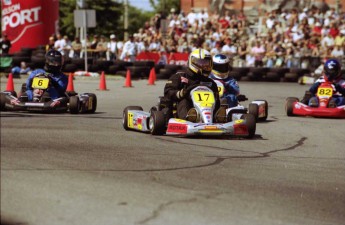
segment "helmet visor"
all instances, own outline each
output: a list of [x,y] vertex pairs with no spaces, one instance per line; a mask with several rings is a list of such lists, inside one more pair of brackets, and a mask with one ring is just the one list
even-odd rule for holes
[[211,71],[212,67],[212,62],[210,58],[200,59],[201,58],[192,57],[191,61],[192,65],[193,65],[200,69],[204,71]]
[[47,60],[46,61],[48,65],[53,66],[60,66],[61,64],[62,58],[60,57],[47,57]]
[[229,72],[229,67],[230,67],[229,63],[222,64],[214,63],[213,66],[213,70],[214,70],[220,73],[225,73]]

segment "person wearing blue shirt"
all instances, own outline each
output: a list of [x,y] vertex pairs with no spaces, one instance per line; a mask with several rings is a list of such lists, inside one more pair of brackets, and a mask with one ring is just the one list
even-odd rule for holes
[[223,95],[220,99],[222,103],[225,99],[229,107],[234,107],[238,105],[238,101],[237,97],[240,93],[240,89],[238,84],[236,80],[231,76],[229,76],[229,72],[231,71],[230,61],[229,57],[224,54],[217,54],[212,57],[213,62],[213,65],[212,70],[209,77],[214,80],[222,83],[224,87],[224,91]]
[[33,101],[34,97],[34,91],[31,86],[32,85],[32,81],[35,76],[39,74],[49,74],[51,85],[47,90],[47,92],[53,101],[54,100],[64,96],[67,88],[68,82],[68,77],[61,71],[63,63],[63,57],[61,53],[57,50],[51,49],[46,54],[45,58],[46,58],[44,70],[42,69],[37,69],[31,72],[27,80],[26,85],[26,93],[28,97],[28,101]]

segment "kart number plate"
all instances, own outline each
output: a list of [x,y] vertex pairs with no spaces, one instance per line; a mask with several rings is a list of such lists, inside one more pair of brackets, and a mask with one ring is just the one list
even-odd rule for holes
[[193,96],[194,102],[195,102],[203,106],[209,106],[214,104],[215,102],[214,96],[212,92],[202,91],[195,91],[194,93],[193,91]]
[[47,89],[49,84],[49,79],[47,78],[41,78],[35,77],[32,82],[32,86],[30,86],[34,89]]
[[130,128],[134,128],[133,119],[133,115],[134,117],[133,113],[128,113],[128,119],[127,117],[128,121],[128,127]]
[[331,97],[333,93],[333,92],[332,88],[325,88],[322,87],[318,88],[317,96],[318,95],[320,97]]

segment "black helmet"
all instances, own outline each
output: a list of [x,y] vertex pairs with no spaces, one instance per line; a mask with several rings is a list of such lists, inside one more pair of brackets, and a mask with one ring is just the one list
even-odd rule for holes
[[341,66],[338,60],[334,59],[328,59],[324,65],[324,71],[326,78],[327,76],[328,81],[332,81],[336,80],[341,77]]
[[62,54],[59,51],[52,49],[48,51],[45,56],[45,70],[48,72],[54,73],[56,72],[60,72],[63,64],[63,58]]

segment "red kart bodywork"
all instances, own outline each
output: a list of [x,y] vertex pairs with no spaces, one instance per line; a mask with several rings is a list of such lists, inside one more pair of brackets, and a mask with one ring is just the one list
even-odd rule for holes
[[328,106],[331,99],[333,95],[334,89],[333,85],[329,82],[325,82],[320,85],[317,91],[316,95],[318,99],[319,103],[319,107],[312,107],[302,103],[298,101],[293,102],[291,106],[287,103],[287,107],[291,107],[290,112],[291,115],[309,116],[316,117],[320,117],[341,118],[345,118],[345,105],[336,107],[334,108],[329,108]]

